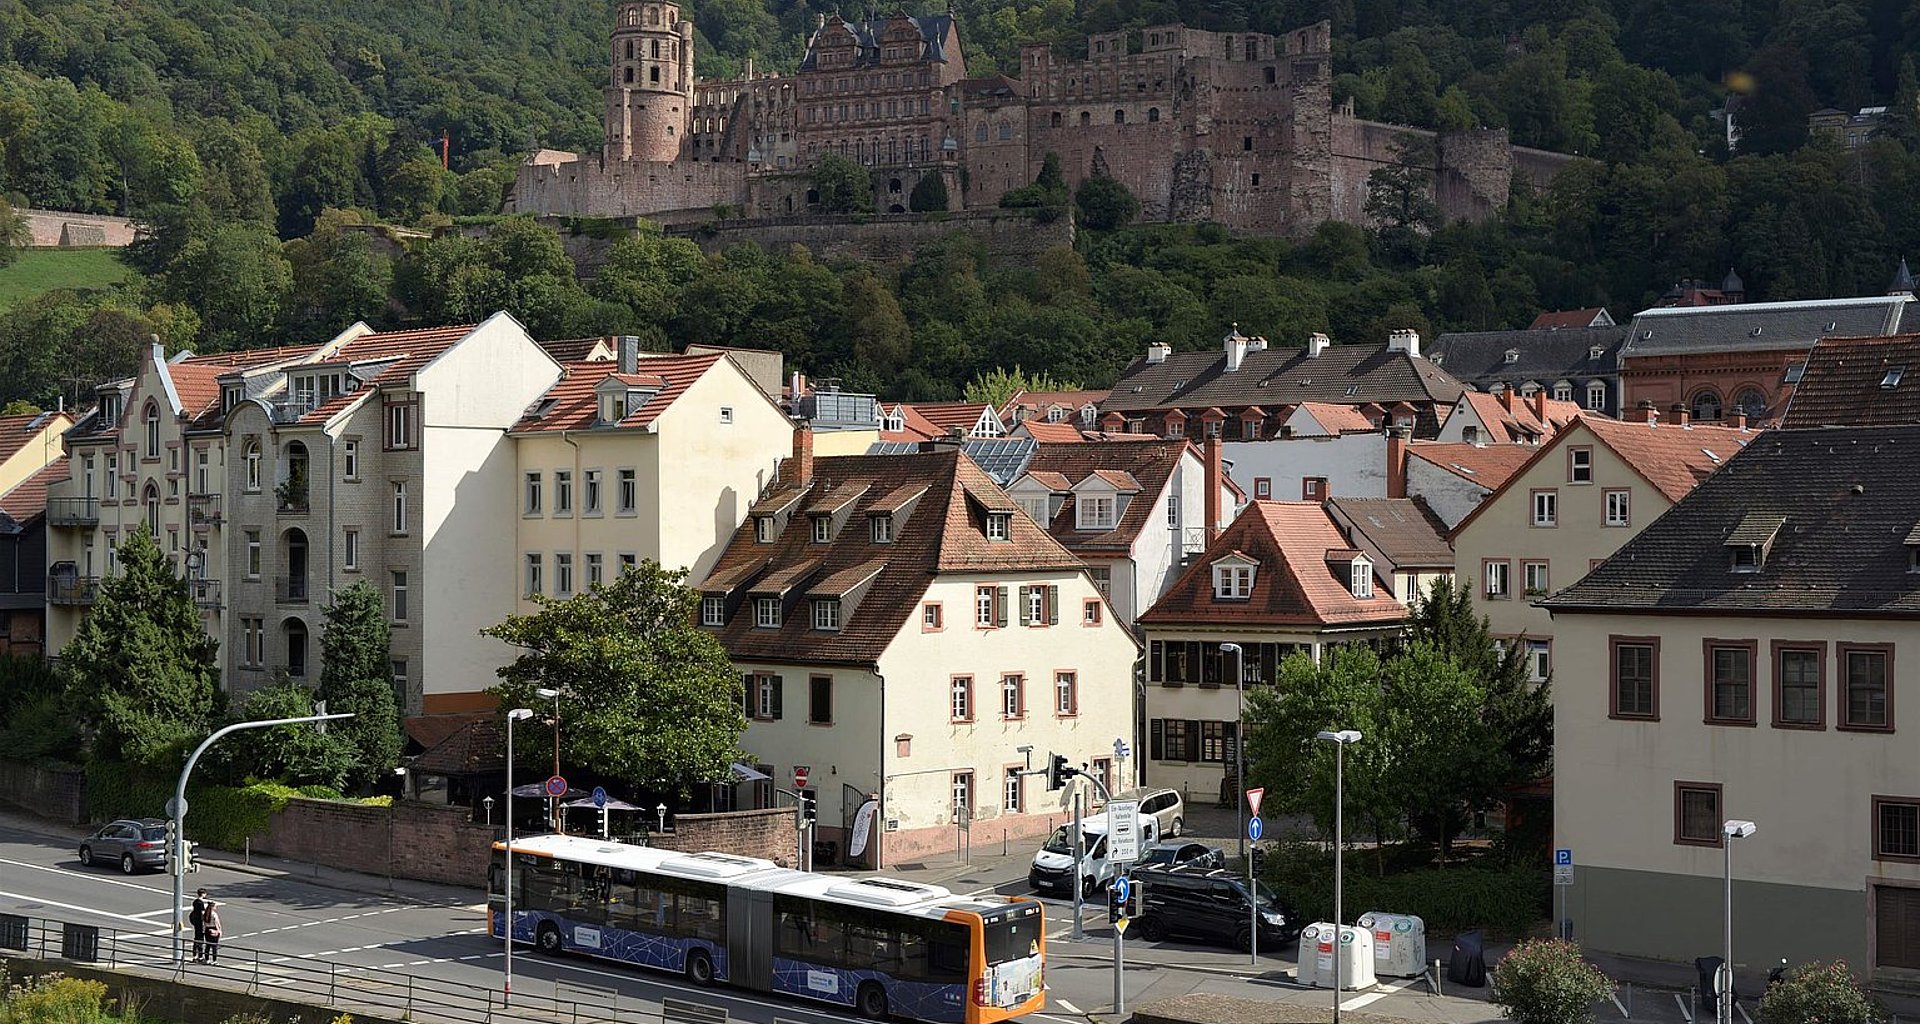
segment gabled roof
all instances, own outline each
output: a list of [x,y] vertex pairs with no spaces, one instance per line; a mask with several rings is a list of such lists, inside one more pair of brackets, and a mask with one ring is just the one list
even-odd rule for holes
[[1085,440],[1081,428],[1071,422],[1050,423],[1043,420],[1027,419],[1013,428],[1016,433],[1023,432],[1040,444],[1076,444]]
[[[1612,326],[1596,328],[1446,333],[1438,336],[1427,349],[1427,356],[1460,380],[1478,384],[1535,381],[1547,387],[1562,379],[1588,379],[1609,377],[1619,373],[1619,352],[1626,342],[1627,328]],[[1517,357],[1510,363],[1507,358],[1509,351]],[[1601,351],[1597,358],[1592,354],[1596,345]]]
[[626,429],[647,427],[725,357],[718,354],[666,357],[646,360],[643,374],[623,375],[616,371],[617,363],[604,361],[566,363],[560,379],[544,393],[510,430],[517,435],[601,428],[596,387],[609,378],[652,393],[647,402],[631,410],[616,427]]
[[1347,525],[1365,540],[1397,569],[1452,569],[1455,561],[1452,549],[1444,537],[1445,528],[1420,501],[1404,498],[1367,498],[1339,497],[1328,500],[1328,506],[1336,521]]
[[[1027,467],[1027,475],[1051,489],[1065,494],[1065,500],[1046,527],[1053,538],[1078,555],[1111,557],[1127,553],[1151,519],[1154,507],[1190,447],[1186,441],[1153,439],[1151,443],[1094,441],[1068,446],[1041,446]],[[1125,472],[1138,488],[1121,511],[1114,528],[1103,533],[1076,529],[1076,503],[1072,487],[1099,472]]]
[[1141,357],[1128,366],[1100,410],[1128,412],[1174,408],[1195,409],[1214,407],[1234,409],[1250,405],[1268,407],[1314,400],[1337,404],[1452,403],[1462,391],[1461,382],[1426,359],[1374,345],[1333,345],[1312,358],[1301,348],[1271,348],[1247,353],[1238,371],[1227,372],[1225,352],[1214,350],[1174,353],[1156,364]]
[[[1392,626],[1405,618],[1406,608],[1378,587],[1371,598],[1355,598],[1327,561],[1327,551],[1348,548],[1348,543],[1320,503],[1252,501],[1139,619],[1143,625],[1203,625],[1322,627]],[[1231,554],[1239,554],[1257,564],[1249,600],[1216,600],[1213,588],[1213,563]]]
[[596,337],[544,340],[535,341],[555,361],[563,364],[576,362],[599,361],[609,361],[617,358],[619,336],[602,336]]
[[56,452],[60,450],[58,439],[63,424],[71,426],[72,418],[62,410],[0,416],[0,463],[10,459],[38,437],[52,425],[54,429],[49,449]]
[[1529,330],[1548,330],[1581,329],[1596,327],[1611,327],[1615,323],[1604,306],[1572,310],[1540,313],[1529,326]]
[[[905,403],[896,403],[891,406],[882,406],[882,427],[878,438],[883,442],[909,442],[946,437],[947,431],[929,419],[913,406]],[[903,428],[897,431],[885,428],[885,419],[895,414],[901,417]]]
[[[881,55],[879,51],[880,41],[889,19],[883,17],[862,21],[846,21],[834,14],[821,30],[816,31],[808,40],[808,49],[799,66],[801,72],[813,70],[817,67],[817,49],[823,33],[835,31],[842,24],[853,34],[856,48],[855,67],[879,62]],[[918,59],[918,63],[932,62],[943,63],[951,58],[958,59],[960,54],[946,54],[946,37],[953,27],[954,19],[950,12],[918,16],[904,16],[919,33],[926,50]]]
[[62,482],[70,478],[68,458],[64,456],[53,461],[0,496],[0,510],[17,522],[23,524],[46,511],[48,489],[51,484]]
[[909,407],[917,412],[927,421],[935,426],[939,432],[936,436],[943,436],[957,428],[971,436],[973,431],[982,421],[984,417],[991,416],[997,423],[998,417],[987,403],[965,402],[942,402],[938,403],[917,403]]
[[165,370],[181,403],[183,415],[189,423],[186,429],[195,431],[219,428],[224,418],[220,378],[234,374],[262,370],[275,366],[308,361],[325,347],[321,345],[301,345],[190,356],[166,364]]
[[480,325],[453,325],[433,328],[365,334],[346,343],[314,364],[368,364],[358,370],[364,374],[360,388],[330,397],[300,417],[298,422],[304,424],[326,423],[341,412],[362,401],[382,387],[407,382],[414,373],[473,333]]
[[410,771],[418,774],[458,777],[492,773],[505,769],[504,745],[498,721],[493,715],[466,718],[452,732],[414,759],[409,766]]
[[1055,391],[1030,391],[1022,389],[1018,391],[998,408],[998,412],[1003,422],[1010,424],[1015,420],[1014,409],[1024,408],[1030,413],[1043,413],[1055,405],[1071,408],[1077,413],[1081,409],[1090,404],[1096,407],[1111,393],[1108,389],[1082,389]]
[[1663,307],[1644,310],[1633,318],[1623,358],[1737,351],[1807,350],[1821,337],[1885,335],[1899,332],[1911,294],[1855,298],[1689,307]]
[[[772,544],[757,544],[751,518],[736,531],[701,590],[722,584],[737,597],[766,588],[763,580],[776,577],[785,586],[821,587],[847,583],[877,563],[882,567],[836,632],[814,631],[810,611],[798,596],[788,596],[780,629],[756,628],[751,603],[741,603],[717,633],[735,660],[867,665],[876,661],[917,610],[918,599],[940,572],[1011,573],[1083,569],[1083,563],[1024,516],[1010,515],[1008,542],[989,542],[985,536],[985,510],[1018,508],[977,465],[955,448],[941,447],[914,454],[817,457],[807,484],[792,481],[793,461],[782,463],[785,475],[755,507],[794,503],[853,484],[865,486],[851,513],[861,525],[868,510],[892,508],[895,521],[892,543],[875,543],[865,526],[843,528],[830,544],[814,544],[805,517],[794,517]],[[917,492],[918,500],[902,515],[900,504]]]
[[1413,442],[1406,450],[1410,458],[1419,458],[1489,491],[1497,490],[1537,453],[1535,448],[1515,445],[1480,445],[1464,443]]
[[1371,432],[1379,428],[1355,406],[1309,401],[1300,404],[1297,411],[1306,413],[1331,435],[1351,432]]
[[1513,393],[1509,391],[1502,395],[1470,391],[1462,395],[1460,404],[1470,408],[1487,431],[1486,441],[1499,444],[1532,444],[1544,440],[1582,414],[1583,410],[1577,403],[1543,398],[1546,417],[1544,423],[1537,414],[1532,401],[1517,395],[1513,397],[1510,410],[1504,398]]
[[[1760,435],[1724,467],[1580,580],[1542,603],[1554,611],[1820,615],[1920,618],[1920,574],[1911,572],[1906,541],[1920,507],[1920,475],[1890,469],[1920,462],[1920,425],[1774,430]],[[1756,510],[1786,518],[1754,571],[1733,572],[1726,543]]]
[[[1813,347],[1780,425],[1787,427],[1890,425],[1920,423],[1920,334],[1913,333],[1890,336],[1824,338]],[[1901,371],[1891,385],[1885,383],[1896,368]]]

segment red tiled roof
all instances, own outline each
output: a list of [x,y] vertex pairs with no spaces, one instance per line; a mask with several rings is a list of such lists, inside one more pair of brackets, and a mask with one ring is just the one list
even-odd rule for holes
[[647,426],[654,421],[725,355],[717,354],[665,357],[648,360],[646,374],[622,375],[609,369],[617,364],[604,361],[566,363],[562,377],[536,401],[534,409],[547,409],[543,415],[525,414],[511,430],[515,434],[586,429],[598,426],[597,385],[610,376],[643,387],[659,387],[659,392],[618,424],[624,428]]
[[1527,329],[1532,330],[1578,329],[1593,326],[1596,319],[1606,312],[1603,307],[1540,313]]
[[918,403],[908,406],[937,428],[939,436],[943,436],[954,427],[970,433],[978,424],[983,414],[989,410],[987,403],[959,402],[941,403]]
[[46,508],[48,488],[51,484],[69,479],[69,460],[65,457],[61,457],[30,476],[0,497],[0,510],[17,522],[23,523],[44,512]]
[[1070,444],[1081,443],[1085,438],[1080,428],[1069,422],[1052,423],[1041,420],[1030,419],[1020,424],[1017,429],[1023,430],[1038,444]]
[[1095,468],[1091,475],[1099,478],[1116,489],[1123,492],[1138,492],[1141,488],[1140,481],[1127,471],[1108,468]]
[[189,429],[198,430],[217,426],[224,411],[220,405],[220,377],[265,366],[301,360],[320,350],[319,345],[299,345],[192,356],[167,364],[167,372],[181,403],[182,413],[189,422]]
[[[1147,625],[1260,625],[1321,627],[1390,626],[1405,618],[1406,608],[1378,587],[1370,598],[1354,598],[1343,575],[1328,565],[1328,552],[1348,549],[1346,540],[1320,503],[1253,501],[1183,573],[1139,620]],[[1257,564],[1252,591],[1248,600],[1216,600],[1213,588],[1213,563],[1230,554],[1237,554]]]
[[457,713],[411,716],[403,719],[403,730],[409,740],[424,750],[430,750],[472,722],[495,717],[490,713]]
[[[792,515],[772,544],[757,544],[751,517],[734,535],[701,589],[728,591],[728,622],[715,630],[733,659],[868,665],[877,660],[917,609],[919,598],[939,572],[1006,573],[1083,568],[1083,563],[1024,516],[1011,515],[1007,542],[986,540],[984,512],[987,507],[1015,507],[989,477],[955,447],[909,454],[817,457],[811,480],[803,486],[787,479],[756,503],[756,508],[784,504],[853,483],[866,485],[850,517],[829,545],[814,544],[806,516]],[[754,567],[765,563],[767,578],[797,576],[788,585],[821,588],[852,584],[877,562],[880,570],[851,609],[843,606],[841,629],[831,632],[813,630],[811,610],[802,596],[790,595],[784,602],[781,628],[757,628],[749,593],[767,589]],[[866,512],[893,507],[893,542],[876,544],[865,524]],[[920,497],[905,512],[894,502],[917,491]]]
[[1416,442],[1410,444],[1407,449],[1408,457],[1418,457],[1490,491],[1497,490],[1538,452],[1535,447],[1515,445],[1479,445],[1464,443]]
[[947,431],[929,420],[914,407],[903,403],[898,403],[892,408],[902,415],[903,429],[898,431],[882,429],[879,434],[879,441],[915,441],[936,439],[946,437]]
[[1305,411],[1326,430],[1336,434],[1350,431],[1359,432],[1370,432],[1378,428],[1354,406],[1310,401],[1299,404],[1299,409]]
[[1511,411],[1505,405],[1504,396],[1480,392],[1467,392],[1462,395],[1462,402],[1470,406],[1487,430],[1489,442],[1502,444],[1535,442],[1547,438],[1585,411],[1576,403],[1544,398],[1545,423],[1536,415],[1532,401],[1515,394]]
[[465,718],[463,722],[442,740],[414,759],[408,768],[412,773],[457,777],[484,774],[501,770],[506,766],[498,719],[493,716],[423,716],[426,717]]
[[367,334],[348,342],[319,362],[326,363],[386,363],[365,379],[359,389],[333,396],[303,415],[299,422],[309,424],[323,423],[377,391],[380,386],[406,380],[415,372],[471,334],[479,325],[454,325],[434,328]]
[[[1091,441],[1075,446],[1040,446],[1027,466],[1027,475],[1053,490],[1069,493],[1047,528],[1055,540],[1076,553],[1097,553],[1108,556],[1128,551],[1149,521],[1158,498],[1190,446],[1185,440],[1166,440],[1143,435],[1123,435],[1151,443],[1124,441]],[[1113,530],[1101,532],[1076,529],[1076,503],[1070,488],[1093,474],[1125,473],[1139,491],[1128,500]]]
[[1077,419],[1078,410],[1090,404],[1096,407],[1110,395],[1110,389],[1079,389],[1059,391],[1018,391],[997,411],[1004,422],[1010,423],[1015,419],[1013,411],[1016,407],[1026,409],[1031,414],[1036,413],[1044,415],[1047,410],[1056,405],[1072,408]]

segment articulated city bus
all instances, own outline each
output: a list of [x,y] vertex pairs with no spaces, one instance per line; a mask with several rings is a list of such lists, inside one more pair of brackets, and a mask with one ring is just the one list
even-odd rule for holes
[[[845,1005],[874,1020],[895,1016],[948,1024],[989,1024],[1044,1008],[1044,916],[1041,904],[1025,897],[959,897],[945,888],[895,879],[821,875],[781,868],[767,860],[717,853],[679,853],[574,836],[544,835],[513,840],[513,939],[552,954],[570,953],[682,973],[698,985],[722,984]],[[505,844],[495,843],[489,878],[489,932],[498,939],[504,931]]]

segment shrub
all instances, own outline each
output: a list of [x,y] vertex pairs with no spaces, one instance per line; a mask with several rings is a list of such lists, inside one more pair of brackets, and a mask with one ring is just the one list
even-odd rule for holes
[[[1383,851],[1349,852],[1345,859],[1345,906],[1351,917],[1371,910],[1418,915],[1430,930],[1453,931],[1481,928],[1497,935],[1521,935],[1550,911],[1550,879],[1537,865],[1483,864],[1409,868],[1397,863],[1409,850],[1391,847]],[[1279,846],[1262,857],[1264,880],[1311,921],[1332,919],[1333,862],[1331,852],[1314,844],[1298,843]]]
[[1578,945],[1562,939],[1526,941],[1515,947],[1492,971],[1491,1001],[1500,1007],[1504,1016],[1523,1024],[1579,1024],[1591,1020],[1594,1004],[1608,995],[1612,985],[1604,974],[1581,958]]
[[113,1024],[106,1005],[107,986],[100,982],[64,976],[56,973],[43,975],[9,987],[0,1006],[0,1024]]
[[1795,966],[1780,983],[1768,989],[1760,1003],[1760,1024],[1881,1024],[1889,1015],[1859,984],[1843,960],[1827,964],[1813,962]]
[[[292,787],[281,783],[256,781],[241,787],[206,785],[189,787],[188,838],[215,848],[239,850],[247,837],[264,833],[271,816],[295,797],[339,800],[339,791],[323,786]],[[160,816],[173,793],[173,780],[113,762],[95,760],[86,765],[88,810],[98,821],[121,817]]]

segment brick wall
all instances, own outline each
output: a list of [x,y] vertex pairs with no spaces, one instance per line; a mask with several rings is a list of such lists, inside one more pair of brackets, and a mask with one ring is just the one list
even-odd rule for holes
[[675,817],[673,831],[655,835],[652,840],[653,847],[687,852],[716,851],[770,859],[783,866],[792,866],[796,849],[793,808],[787,807],[709,814],[686,814]]
[[668,228],[668,235],[690,238],[711,254],[745,241],[752,241],[768,252],[783,253],[792,245],[803,245],[821,262],[844,258],[885,262],[910,258],[918,248],[959,230],[981,240],[991,256],[1028,264],[1049,248],[1072,246],[1074,230],[1069,217],[1041,225],[1025,214],[986,209],[941,215],[906,214],[862,221],[851,217],[777,217]]
[[88,823],[84,771],[80,767],[56,764],[36,764],[0,760],[0,802],[27,810],[40,817],[68,824]]

